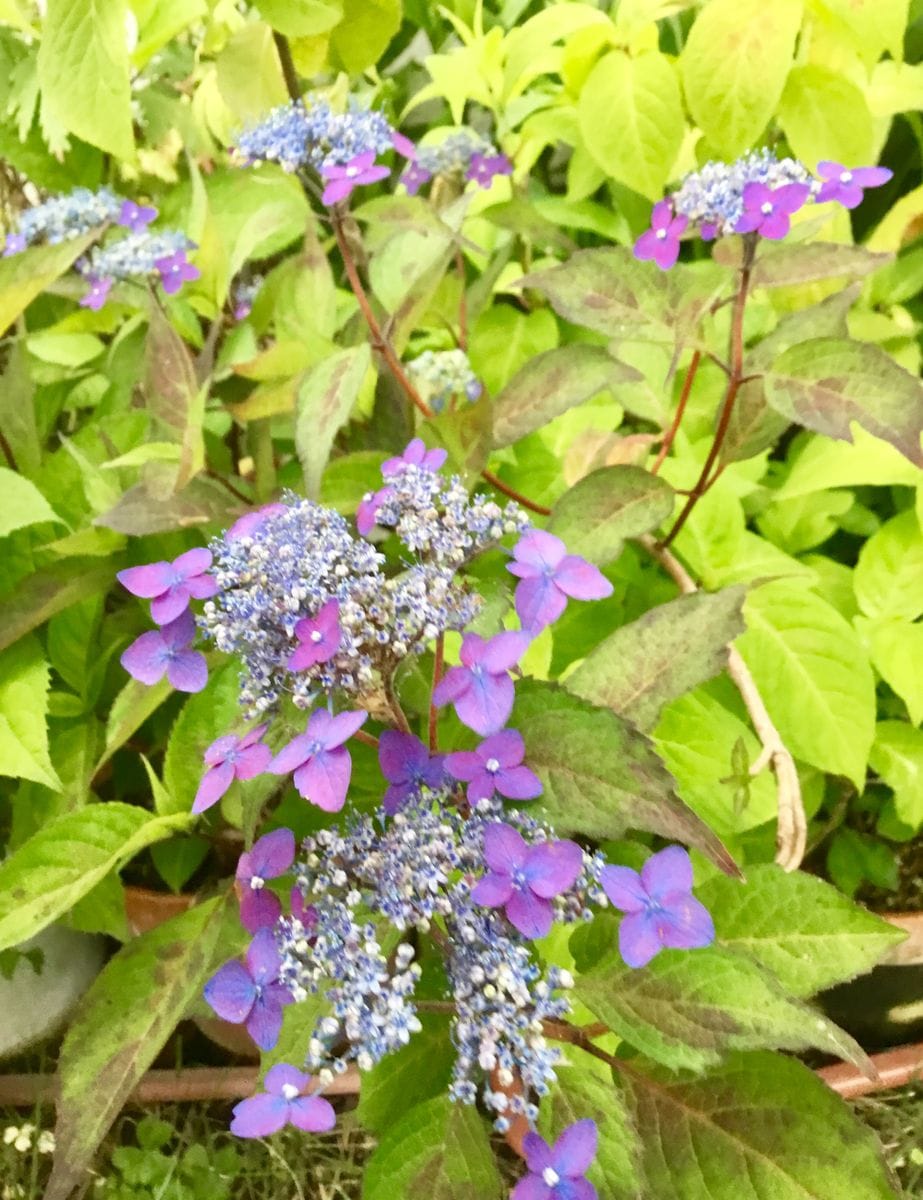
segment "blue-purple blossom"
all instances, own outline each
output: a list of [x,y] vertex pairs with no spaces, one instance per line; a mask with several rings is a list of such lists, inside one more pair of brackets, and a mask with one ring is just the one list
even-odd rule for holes
[[139,232],[145,229],[158,215],[158,209],[153,206],[140,204],[127,198],[122,204],[116,219],[118,224],[134,232]]
[[79,300],[79,306],[96,311],[100,310],[105,304],[114,281],[106,278],[89,278],[88,282],[90,285],[88,290]]
[[451,667],[433,690],[433,702],[437,708],[452,703],[460,720],[477,733],[488,735],[501,729],[511,714],[514,698],[514,685],[509,673],[516,665],[528,647],[529,639],[524,633],[502,632],[487,640],[474,633],[465,634],[460,651],[461,665]]
[[383,799],[383,808],[387,814],[392,815],[412,798],[419,798],[422,788],[436,789],[444,785],[446,779],[443,755],[432,755],[420,739],[411,734],[393,730],[384,730],[380,736],[378,752],[381,770],[389,785]]
[[364,155],[376,156],[394,149],[405,157],[412,157],[413,144],[394,130],[382,113],[353,105],[344,112],[335,112],[327,100],[318,95],[276,107],[257,123],[237,136],[235,150],[238,159],[248,165],[273,161],[290,173],[309,165],[320,173],[332,166],[343,166]]
[[243,852],[239,858],[235,876],[238,889],[241,922],[250,933],[273,926],[281,913],[281,903],[273,891],[265,887],[266,881],[284,874],[292,867],[295,854],[295,840],[293,832],[286,828],[279,828],[264,835],[255,842],[250,851]]
[[381,473],[384,479],[400,474],[406,466],[416,467],[422,471],[437,472],[445,463],[447,459],[447,451],[442,448],[427,449],[423,439],[415,437],[408,444],[400,455],[386,459],[381,468]]
[[519,578],[514,597],[516,610],[524,629],[533,636],[558,619],[566,608],[568,599],[593,600],[606,598],[613,593],[613,585],[596,567],[578,556],[568,554],[564,541],[545,531],[532,529],[513,548],[513,562],[507,565],[507,570]]
[[536,774],[523,764],[525,749],[523,738],[518,731],[507,729],[489,736],[474,751],[456,751],[445,756],[445,768],[453,778],[468,783],[467,792],[468,803],[473,806],[490,799],[497,793],[508,799],[519,800],[534,799],[542,793],[542,785]]
[[84,187],[79,187],[66,194],[52,196],[18,215],[17,228],[7,237],[5,255],[21,252],[28,246],[41,242],[56,244],[79,237],[118,219],[124,200],[106,187],[93,191]]
[[416,161],[411,161],[406,168],[400,178],[400,182],[404,185],[409,195],[416,195],[424,184],[430,181],[433,174]]
[[351,757],[344,744],[366,721],[368,714],[363,711],[346,712],[334,716],[325,710],[317,710],[311,716],[305,733],[296,737],[283,748],[270,763],[268,769],[272,773],[281,775],[293,773],[293,781],[298,793],[326,812],[338,812],[345,802],[352,769]]
[[375,162],[375,151],[368,151],[353,158],[343,165],[332,163],[321,168],[321,173],[326,185],[321,200],[326,205],[332,205],[348,198],[356,186],[369,184],[387,177],[390,172],[389,168]]
[[806,184],[796,183],[786,184],[776,188],[770,188],[761,183],[748,183],[743,190],[744,211],[735,226],[735,231],[741,233],[756,232],[768,240],[780,240],[788,234],[791,224],[790,217],[803,206],[811,194],[811,188]]
[[206,660],[202,654],[190,648],[197,629],[191,611],[187,609],[176,618],[159,629],[149,631],[139,636],[122,654],[120,660],[122,666],[132,677],[149,686],[160,681],[165,676],[176,690],[191,693],[199,692],[206,686],[208,676]]
[[847,168],[840,163],[826,160],[819,162],[817,171],[824,182],[816,195],[817,202],[834,201],[849,209],[857,207],[863,199],[864,189],[882,186],[893,177],[893,171],[879,166]]
[[204,754],[204,762],[208,768],[199,785],[192,808],[193,813],[200,813],[215,805],[230,787],[235,778],[241,780],[252,779],[266,770],[272,757],[271,749],[259,740],[268,727],[262,723],[241,736],[225,735],[213,741]]
[[205,999],[220,1018],[234,1024],[244,1024],[249,1034],[260,1049],[269,1050],[275,1046],[281,1027],[284,1006],[292,1002],[292,994],[279,980],[281,961],[273,933],[268,929],[259,929],[247,950],[243,963],[236,959],[224,964],[206,984],[204,990]]
[[265,1092],[242,1100],[234,1108],[230,1132],[242,1138],[266,1137],[280,1130],[288,1123],[305,1132],[321,1133],[333,1129],[336,1117],[330,1102],[321,1096],[304,1094],[312,1082],[311,1077],[288,1064],[276,1064],[268,1071],[264,1080]]
[[523,1150],[529,1172],[513,1189],[510,1200],[597,1200],[597,1190],[584,1176],[596,1154],[598,1137],[595,1122],[591,1119],[583,1119],[565,1129],[551,1148],[537,1132],[531,1131],[523,1138]]
[[651,228],[640,235],[634,246],[634,256],[641,260],[653,260],[661,270],[667,270],[675,264],[678,258],[680,247],[680,239],[688,224],[688,218],[683,215],[675,216],[670,201],[664,200],[655,204],[651,217]]
[[551,929],[555,912],[550,899],[570,889],[583,869],[583,852],[577,844],[569,840],[545,841],[529,846],[518,831],[508,824],[497,822],[487,826],[484,832],[484,859],[490,869],[472,889],[471,896],[475,903],[491,908],[503,908],[508,920],[524,936],[531,939],[545,936]]
[[289,660],[288,667],[290,671],[300,671],[330,660],[340,648],[343,638],[343,632],[339,624],[339,602],[335,599],[326,602],[314,617],[303,618],[295,627],[294,632],[299,644]]
[[99,287],[117,280],[151,281],[162,278],[166,291],[177,291],[185,278],[198,278],[198,270],[186,261],[186,252],[195,247],[185,235],[175,230],[150,230],[142,227],[92,247],[88,254],[77,261],[74,268],[93,286],[95,282]]
[[188,261],[185,250],[177,250],[172,253],[156,259],[154,265],[159,273],[164,291],[168,294],[174,294],[179,291],[184,283],[193,281],[199,278],[201,273],[195,266]]
[[465,178],[476,183],[481,187],[486,189],[490,187],[495,177],[508,175],[512,174],[513,167],[509,159],[504,154],[485,154],[475,153],[471,157]]
[[693,882],[692,866],[687,850],[674,844],[660,851],[647,860],[640,873],[624,866],[607,865],[600,874],[600,881],[611,903],[625,914],[619,927],[619,947],[622,957],[628,966],[635,968],[644,966],[664,948],[689,949],[707,946],[714,940],[715,932],[712,919],[706,908],[691,893]]
[[218,589],[217,581],[207,573],[212,563],[212,554],[206,548],[195,548],[182,554],[171,562],[161,561],[120,571],[116,575],[124,587],[135,596],[151,600],[151,617],[158,624],[164,624],[172,621],[188,608],[190,599],[204,599],[215,595]]

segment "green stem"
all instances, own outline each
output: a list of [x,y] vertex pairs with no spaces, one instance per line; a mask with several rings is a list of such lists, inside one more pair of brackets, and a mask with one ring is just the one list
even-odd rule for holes
[[271,430],[271,419],[267,417],[253,420],[248,425],[248,440],[249,450],[254,462],[254,488],[256,501],[261,504],[267,502],[275,492],[277,482],[275,461]]

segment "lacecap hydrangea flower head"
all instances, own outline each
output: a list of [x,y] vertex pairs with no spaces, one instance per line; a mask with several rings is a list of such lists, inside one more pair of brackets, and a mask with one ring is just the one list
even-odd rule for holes
[[[535,944],[556,925],[586,921],[610,902],[625,913],[620,943],[625,961],[639,965],[666,948],[706,946],[715,936],[707,913],[691,894],[692,876],[687,851],[675,846],[653,856],[640,874],[606,863],[604,857],[513,805],[537,798],[543,789],[521,732],[509,727],[521,663],[533,636],[559,617],[567,604],[608,596],[613,585],[548,531],[532,528],[519,506],[468,492],[460,477],[442,474],[447,454],[416,439],[382,465],[382,487],[364,497],[355,526],[337,512],[293,494],[242,517],[207,547],[120,573],[125,588],[148,603],[160,629],[143,634],[122,656],[125,667],[142,680],[166,672],[177,687],[191,684],[195,632],[238,662],[243,723],[208,746],[194,812],[210,810],[237,781],[265,774],[288,778],[307,803],[335,817],[297,847],[290,829],[274,827],[241,855],[235,879],[243,925],[254,936],[243,958],[223,965],[206,985],[205,997],[219,1017],[244,1025],[261,1049],[275,1046],[286,1007],[323,993],[323,1007],[296,1063],[273,1067],[260,1094],[236,1106],[231,1130],[245,1137],[268,1135],[288,1123],[309,1131],[330,1128],[334,1112],[321,1093],[353,1063],[363,1072],[408,1043],[421,1029],[419,946],[429,937],[440,956],[455,1055],[449,1094],[459,1103],[483,1102],[502,1133],[519,1117],[534,1125],[562,1054],[547,1032],[569,1014],[570,973],[543,959]],[[550,1147],[533,1134],[517,1196],[593,1197],[585,1174],[595,1150],[595,1127],[584,1120]],[[509,554],[520,627],[481,632],[468,628],[483,606],[464,569],[475,555],[499,546]],[[414,732],[396,697],[395,674],[406,660],[438,645],[427,728]],[[374,812],[349,806],[354,740],[374,746],[380,769],[380,803]],[[451,706],[472,735],[471,749],[438,746],[439,710]],[[443,634],[461,633],[458,661],[441,668]]]

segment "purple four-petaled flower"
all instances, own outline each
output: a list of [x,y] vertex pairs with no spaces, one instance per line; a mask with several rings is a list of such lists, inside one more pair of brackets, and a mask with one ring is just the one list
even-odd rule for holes
[[151,599],[151,617],[158,624],[170,623],[187,609],[191,598],[204,599],[215,595],[218,590],[217,580],[206,573],[212,562],[211,552],[204,548],[196,548],[182,554],[171,562],[161,561],[117,572],[117,578],[127,590],[137,597]]
[[510,1200],[597,1200],[597,1190],[584,1176],[597,1151],[597,1129],[594,1121],[588,1118],[577,1122],[565,1129],[552,1147],[535,1131],[528,1132],[523,1139],[523,1149],[529,1174],[519,1181],[511,1194]]
[[409,799],[419,794],[421,787],[438,788],[445,782],[445,771],[443,755],[432,756],[423,742],[412,734],[393,730],[384,730],[379,739],[379,761],[382,772],[389,785],[384,795],[383,806],[385,812],[392,816]]
[[523,536],[513,549],[514,562],[507,565],[507,570],[520,579],[515,592],[515,606],[524,629],[533,636],[560,617],[566,606],[569,597],[584,600],[602,599],[612,594],[613,586],[597,568],[580,557],[568,554],[564,541],[545,531],[533,529]]
[[281,775],[293,772],[293,781],[298,792],[316,806],[327,812],[337,812],[343,807],[351,775],[352,759],[344,744],[364,723],[368,715],[365,711],[344,712],[334,716],[325,710],[317,710],[311,716],[305,733],[296,737],[279,752],[269,765],[268,770],[272,773]]
[[471,896],[474,903],[493,908],[503,907],[507,918],[526,938],[544,937],[551,929],[554,911],[550,899],[572,887],[583,867],[583,852],[577,844],[569,840],[545,841],[529,846],[514,827],[498,822],[487,826],[484,836],[484,859],[490,871],[482,877],[472,889]]
[[266,1137],[280,1130],[289,1123],[304,1132],[327,1132],[335,1126],[335,1113],[330,1103],[323,1096],[303,1094],[311,1082],[311,1077],[288,1064],[276,1064],[267,1073],[264,1080],[265,1092],[242,1100],[234,1108],[230,1132],[242,1138]]
[[792,183],[773,188],[759,182],[750,182],[743,188],[744,212],[735,225],[735,231],[741,233],[756,232],[768,240],[780,240],[788,234],[791,226],[790,216],[804,205],[810,194],[810,188],[808,184]]
[[465,634],[460,651],[461,665],[451,667],[433,690],[433,702],[438,708],[451,703],[461,721],[476,732],[485,736],[498,731],[504,726],[511,713],[514,699],[514,684],[508,673],[517,663],[529,645],[529,638],[525,633],[504,631],[487,640],[474,633]]
[[415,437],[408,444],[401,455],[388,458],[382,465],[381,474],[385,479],[400,473],[405,466],[413,466],[425,471],[435,473],[443,466],[447,459],[448,455],[446,450],[441,448],[427,449],[425,442],[421,438]]
[[887,168],[877,166],[871,167],[846,168],[843,164],[825,160],[818,163],[818,173],[824,181],[816,197],[818,202],[835,201],[849,209],[857,207],[862,202],[864,189],[882,186],[892,178],[893,172]]
[[224,735],[213,742],[204,752],[204,762],[208,768],[199,785],[192,808],[192,813],[200,813],[213,806],[227,791],[235,779],[246,780],[253,778],[266,770],[272,757],[270,748],[259,741],[268,726],[262,723],[241,736]]
[[496,792],[509,799],[520,800],[534,799],[542,793],[542,785],[536,774],[523,764],[525,749],[523,738],[518,731],[506,729],[489,736],[474,751],[459,751],[448,754],[445,759],[445,767],[451,776],[468,784],[467,797],[471,806],[492,798]]
[[670,202],[664,199],[654,206],[651,216],[651,228],[640,235],[634,246],[634,256],[640,260],[653,260],[661,270],[667,270],[676,263],[680,248],[680,237],[687,227],[688,219],[683,215],[674,216]]
[[117,220],[117,224],[128,229],[133,232],[141,232],[158,216],[158,210],[155,206],[141,205],[131,199],[125,199],[121,206]]
[[191,693],[202,691],[207,682],[207,663],[202,654],[190,648],[196,632],[195,619],[188,609],[174,620],[165,624],[160,629],[144,632],[121,654],[120,663],[132,677],[147,685],[154,685],[166,675],[170,683],[176,690]]
[[281,903],[273,891],[265,887],[266,880],[275,878],[287,872],[292,865],[295,854],[295,836],[289,828],[279,828],[259,838],[250,850],[241,853],[236,870],[241,922],[248,931],[255,933],[260,929],[272,927],[281,913]]
[[416,195],[421,187],[432,179],[432,173],[415,161],[411,161],[401,176],[400,181],[410,195]]
[[295,635],[300,643],[288,660],[288,668],[292,671],[301,671],[317,664],[329,661],[339,650],[342,639],[342,632],[339,622],[339,602],[335,599],[330,599],[320,608],[315,617],[304,618],[295,625]]
[[278,980],[282,961],[271,929],[259,929],[247,950],[244,963],[235,959],[223,965],[205,985],[204,994],[206,1000],[219,1017],[234,1024],[245,1024],[247,1031],[261,1050],[271,1050],[276,1043],[281,1026],[284,1006],[292,1002],[291,992]]
[[492,155],[472,154],[469,165],[465,175],[465,179],[476,182],[481,188],[490,188],[494,177],[512,174],[513,167],[507,156],[502,154]]
[[286,510],[287,506],[282,503],[271,503],[249,512],[245,513],[234,522],[226,532],[225,536],[227,540],[234,540],[244,537],[249,537],[270,517]]
[[639,873],[625,866],[605,866],[600,875],[600,881],[611,903],[625,914],[619,927],[619,950],[626,964],[632,968],[642,967],[664,948],[690,949],[708,946],[715,938],[714,926],[709,912],[691,893],[693,882],[692,865],[687,851],[682,846],[669,846],[650,857]]
[[357,531],[364,537],[368,535],[376,525],[378,510],[394,496],[394,489],[388,485],[372,493],[368,493],[359,504],[356,516]]
[[346,199],[356,186],[376,182],[386,177],[390,172],[389,168],[375,163],[375,151],[369,151],[355,156],[344,165],[330,164],[321,168],[321,174],[327,186],[322,195],[322,203],[329,205]]
[[96,311],[102,308],[106,301],[114,282],[113,278],[88,277],[89,289],[79,300],[79,306]]
[[156,259],[154,264],[159,274],[164,291],[168,294],[174,294],[179,291],[183,283],[193,281],[199,278],[201,273],[195,266],[188,261],[185,251],[178,250],[172,254]]

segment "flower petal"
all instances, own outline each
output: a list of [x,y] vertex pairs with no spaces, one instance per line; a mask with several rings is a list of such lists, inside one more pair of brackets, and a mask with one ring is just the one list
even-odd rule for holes
[[311,1095],[298,1097],[290,1103],[289,1120],[295,1127],[307,1132],[317,1133],[330,1131],[334,1128],[336,1121],[335,1111],[330,1103],[324,1097]]
[[638,872],[626,866],[614,865],[606,865],[600,873],[600,882],[608,898],[614,907],[625,913],[642,912],[648,903],[649,897]]
[[565,543],[555,535],[543,530],[532,529],[522,537],[513,549],[513,556],[516,561],[541,568],[557,566],[565,556],[567,552]]
[[281,964],[280,954],[272,931],[263,929],[257,932],[247,949],[245,956],[247,968],[255,984],[262,987],[277,978]]
[[659,915],[658,928],[663,945],[669,948],[684,949],[702,948],[711,944],[715,938],[715,929],[711,915],[702,903],[686,891],[665,895],[662,901],[663,910]]
[[287,774],[302,766],[309,757],[314,740],[311,736],[306,733],[297,736],[285,746],[278,753],[270,762],[267,769],[270,773],[280,775]]
[[302,1093],[311,1083],[311,1076],[288,1063],[277,1063],[268,1070],[264,1079],[264,1087],[267,1092],[282,1096],[284,1087],[295,1087]]
[[584,1175],[596,1154],[598,1139],[597,1127],[593,1119],[583,1119],[573,1124],[563,1131],[555,1143],[551,1151],[551,1166],[561,1176],[577,1177]]
[[484,648],[480,661],[485,670],[493,674],[507,671],[516,665],[530,644],[530,639],[525,633],[504,631],[491,638]]
[[537,775],[525,766],[518,766],[504,769],[497,773],[495,780],[496,790],[507,799],[518,800],[536,799],[543,792],[543,786]]
[[261,1094],[243,1100],[234,1107],[230,1133],[243,1138],[256,1138],[268,1136],[282,1129],[287,1122],[289,1111],[289,1104],[280,1096]]
[[507,903],[513,894],[513,885],[509,875],[496,873],[488,873],[478,881],[471,891],[471,897],[474,903],[480,905],[491,908],[501,907]]
[[529,939],[544,937],[551,929],[553,922],[553,909],[550,901],[536,895],[531,891],[515,891],[505,908],[507,918],[522,935]]
[[327,748],[331,750],[341,746],[361,728],[368,718],[368,712],[361,710],[340,713],[331,717],[324,730],[318,738]]
[[196,792],[191,812],[195,814],[201,813],[214,805],[227,791],[234,779],[234,765],[230,763],[222,763],[206,771]]
[[671,845],[651,856],[645,863],[641,871],[640,876],[647,894],[652,898],[659,899],[668,892],[691,891],[693,884],[693,871],[689,854],[683,846]]
[[178,618],[189,606],[189,592],[184,582],[172,586],[165,592],[151,601],[151,617],[159,625],[168,624]]
[[204,753],[203,759],[207,766],[217,766],[224,762],[228,755],[239,746],[240,742],[236,735],[231,734],[220,737],[211,743]]
[[567,839],[540,843],[529,848],[522,868],[530,890],[540,897],[549,898],[560,894],[572,886],[583,868],[583,851],[579,845]]
[[444,761],[446,769],[453,778],[465,782],[471,782],[483,772],[483,760],[477,752],[471,751],[458,751],[447,754]]
[[486,738],[479,746],[476,753],[484,764],[494,757],[502,767],[507,768],[517,766],[521,763],[525,754],[525,748],[524,741],[520,732],[514,729],[505,729]]
[[504,726],[512,711],[515,693],[512,679],[506,674],[488,675],[471,676],[471,685],[455,702],[456,713],[462,722],[476,732],[485,735],[498,731]]
[[119,571],[116,576],[120,583],[132,594],[141,598],[151,599],[160,595],[173,584],[173,569],[171,564],[165,561],[158,562]]
[[283,1009],[274,998],[264,994],[256,999],[250,1015],[245,1023],[247,1031],[258,1047],[264,1051],[271,1050],[277,1043],[283,1019]]
[[542,574],[534,577],[521,579],[515,590],[514,596],[515,608],[523,629],[533,635],[555,622],[563,613],[567,604],[567,597],[556,585],[556,581],[549,576]]
[[249,854],[251,873],[264,879],[276,878],[289,870],[295,858],[295,837],[292,830],[284,827],[273,830],[259,838],[254,844]]
[[272,753],[269,747],[261,743],[257,743],[238,751],[235,763],[235,772],[238,779],[249,780],[261,774],[266,771],[272,758]]
[[536,1132],[530,1131],[524,1136],[522,1145],[524,1155],[529,1171],[539,1175],[552,1164],[550,1147],[544,1138]]
[[296,771],[294,781],[299,793],[325,812],[337,812],[343,807],[350,782],[352,763],[349,752],[343,746],[329,750],[323,750]]
[[196,694],[204,689],[208,681],[208,672],[206,659],[201,653],[191,650],[182,650],[167,662],[167,677],[172,687],[179,691]]
[[239,912],[241,923],[248,932],[255,933],[262,929],[268,929],[273,927],[281,914],[281,902],[274,892],[267,888],[255,890],[248,887],[243,891],[240,901]]
[[121,665],[132,677],[147,685],[151,685],[163,678],[167,667],[168,651],[160,631],[153,630],[140,635],[122,654],[120,658]]
[[256,994],[256,989],[253,979],[242,963],[237,960],[232,960],[221,967],[206,983],[203,990],[205,999],[219,1017],[232,1023],[239,1024],[245,1021],[253,1006]]
[[612,595],[614,589],[612,584],[597,567],[576,556],[569,555],[562,561],[555,574],[555,583],[567,595],[573,598],[583,600],[598,600]]
[[510,1195],[510,1200],[555,1200],[553,1191],[543,1180],[540,1175],[529,1174],[518,1181]]
[[212,553],[205,547],[196,547],[180,555],[174,560],[172,565],[174,570],[181,578],[186,579],[203,574],[212,564]]
[[489,868],[493,871],[508,875],[521,866],[527,855],[528,847],[519,832],[510,825],[500,822],[494,822],[486,826],[484,833],[484,858]]
[[662,944],[658,935],[654,916],[645,911],[624,915],[619,928],[619,951],[626,965],[633,968],[644,967],[662,948]]
[[464,666],[453,666],[445,674],[433,690],[432,699],[435,707],[442,707],[450,703],[456,703],[470,688],[472,680],[470,672]]

